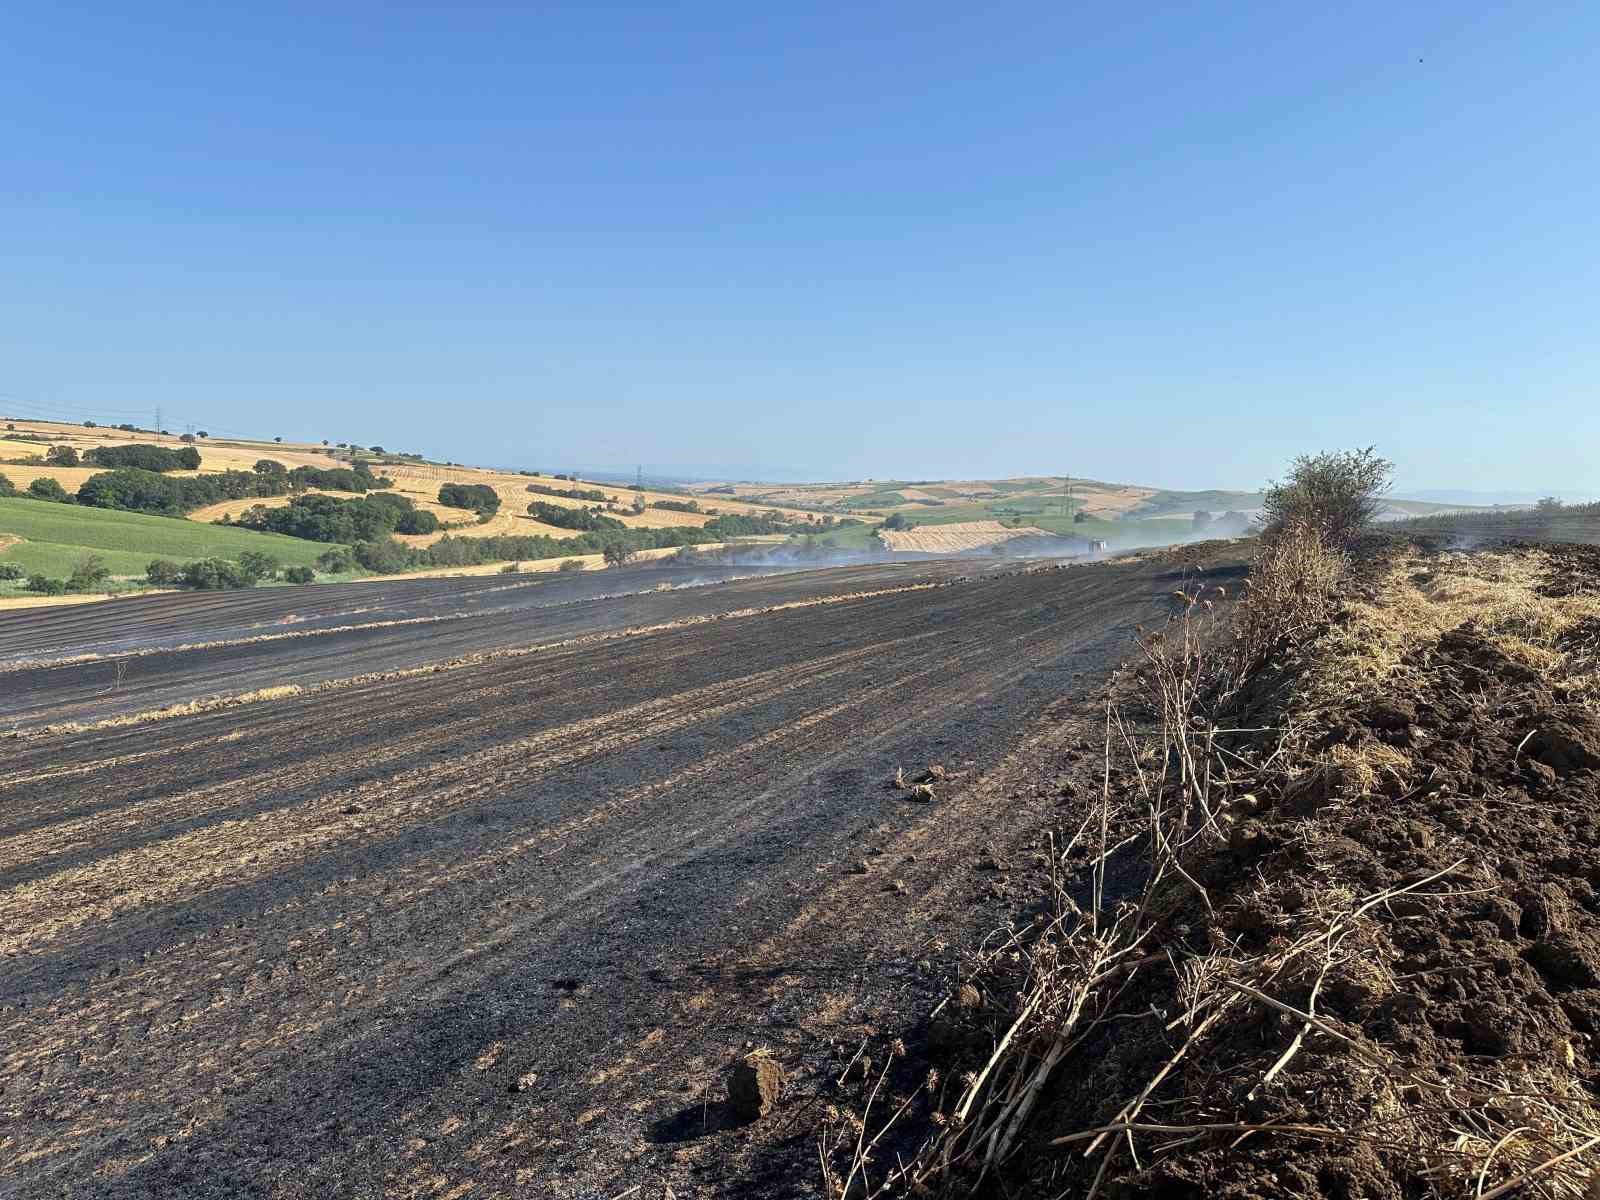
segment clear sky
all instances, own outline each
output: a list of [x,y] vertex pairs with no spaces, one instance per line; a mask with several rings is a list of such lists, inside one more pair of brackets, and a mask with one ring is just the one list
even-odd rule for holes
[[800,477],[941,477],[1057,472],[1173,486],[1255,486],[1297,451],[1375,443],[1399,462],[1402,486],[1600,490],[1600,4],[1123,4],[1003,3],[369,3],[9,3],[0,14],[0,409],[137,419],[162,404],[169,427],[368,442],[478,463]]

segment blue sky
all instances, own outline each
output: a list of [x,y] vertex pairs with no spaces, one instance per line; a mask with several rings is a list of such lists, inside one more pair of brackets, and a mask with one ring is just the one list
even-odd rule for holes
[[1592,4],[1208,5],[607,3],[63,4],[16,0],[0,20],[0,409],[136,417],[162,404],[170,426],[381,443],[468,462],[800,477],[943,477],[1055,472],[1176,486],[1254,486],[1298,451],[1376,443],[1399,463],[1402,486],[1600,490],[1600,71],[1600,7]]

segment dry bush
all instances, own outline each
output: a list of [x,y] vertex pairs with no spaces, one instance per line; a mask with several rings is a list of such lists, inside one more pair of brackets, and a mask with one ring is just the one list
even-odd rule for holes
[[1265,536],[1270,539],[1295,526],[1311,526],[1324,542],[1335,547],[1349,545],[1376,517],[1381,507],[1381,497],[1391,485],[1394,464],[1380,457],[1373,446],[1358,450],[1297,456],[1286,480],[1270,482],[1264,494],[1262,522]]
[[1334,549],[1315,523],[1297,519],[1283,526],[1274,538],[1264,539],[1249,572],[1243,600],[1232,623],[1232,669],[1236,684],[1261,666],[1266,657],[1278,646],[1305,635],[1324,624],[1333,610],[1335,592],[1348,566],[1344,553]]

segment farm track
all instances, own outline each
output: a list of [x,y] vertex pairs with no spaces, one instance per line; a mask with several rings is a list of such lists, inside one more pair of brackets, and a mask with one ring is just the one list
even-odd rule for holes
[[[126,728],[0,742],[0,1106],[0,1193],[24,1196],[597,1196],[643,1181],[729,1194],[750,1178],[705,1164],[738,1160],[737,1131],[690,1138],[684,1116],[720,1095],[720,1068],[751,1038],[804,1062],[861,1016],[919,1000],[931,984],[892,966],[937,939],[962,942],[994,916],[971,865],[980,847],[1017,837],[1033,798],[997,805],[984,780],[1039,733],[1033,722],[1066,694],[1092,695],[1136,623],[1160,619],[1174,584],[1171,569],[1150,563],[964,577],[973,564],[926,563],[806,572],[677,591],[496,610],[519,592],[499,579],[408,584],[375,596],[383,613],[485,606],[477,616],[141,656],[128,671],[137,703],[331,674],[647,626],[652,630]],[[0,674],[7,720],[91,719],[124,710],[127,695],[87,696],[95,661]],[[273,594],[169,598],[127,637],[167,637],[186,620],[214,633],[283,617]],[[938,759],[961,767],[962,779],[933,805],[912,804],[882,785],[895,768]],[[73,610],[44,622],[61,650],[106,642],[101,615]],[[885,892],[886,871],[847,872],[877,850],[906,890]],[[316,619],[348,624],[349,603],[327,595]],[[15,654],[25,631],[3,622],[0,654]],[[797,1175],[767,1194],[809,1190]]]

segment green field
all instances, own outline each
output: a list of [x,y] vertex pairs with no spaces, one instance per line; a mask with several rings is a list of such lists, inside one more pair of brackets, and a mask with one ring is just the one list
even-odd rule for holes
[[98,555],[116,576],[142,576],[149,562],[160,557],[182,563],[203,558],[235,559],[243,552],[253,550],[273,556],[280,564],[313,566],[317,557],[332,546],[280,535],[204,524],[181,519],[16,498],[0,498],[0,535],[18,536],[25,540],[0,551],[0,562],[19,563],[26,571],[59,578],[67,576],[78,562],[90,553]]
[[1243,511],[1260,507],[1263,499],[1261,492],[1219,491],[1168,491],[1156,492],[1131,511],[1129,515],[1137,518],[1167,516],[1191,516],[1196,511],[1205,511],[1218,516],[1227,511]]
[[791,543],[797,543],[813,538],[816,545],[839,550],[864,551],[878,548],[875,538],[876,523],[867,523],[836,528],[810,535],[793,535],[790,539]]
[[907,498],[898,491],[884,490],[850,498],[842,502],[842,507],[849,509],[870,508],[885,508],[899,506],[908,503]]

